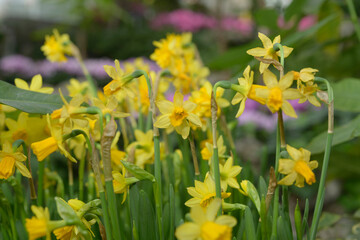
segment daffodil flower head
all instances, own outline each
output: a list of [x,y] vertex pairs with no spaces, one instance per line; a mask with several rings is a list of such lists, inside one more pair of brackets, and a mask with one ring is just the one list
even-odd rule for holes
[[82,95],[86,94],[89,88],[89,84],[88,81],[85,81],[81,82],[74,78],[71,78],[68,85],[66,87],[69,93],[70,98],[71,97],[74,97],[79,94],[83,94]]
[[233,159],[234,158],[230,157],[226,160],[225,164],[221,164],[219,165],[220,173],[221,188],[224,190],[226,190],[228,186],[228,185],[233,188],[237,189],[241,188],[240,187],[237,181],[236,176],[241,172],[242,168],[239,166],[234,166],[233,163]]
[[[202,148],[201,153],[202,159],[208,161],[209,159],[209,164],[211,167],[211,162],[213,154],[213,148],[212,139],[211,137],[210,141],[205,142],[205,146],[206,147]],[[226,150],[226,146],[224,143],[223,137],[224,136],[220,135],[217,140],[218,153],[220,160],[224,159],[225,157]]]
[[[200,206],[203,208],[205,208],[215,199],[216,195],[215,182],[211,175],[208,173],[205,178],[204,182],[202,182],[195,180],[195,187],[188,187],[187,190],[188,192],[193,198],[190,199],[184,204],[189,207]],[[228,198],[231,194],[232,193],[222,192],[221,194],[221,198],[223,199]]]
[[122,173],[121,173],[117,171],[112,171],[114,192],[117,194],[124,193],[122,203],[124,203],[126,199],[127,193],[129,190],[129,186],[134,183],[139,181],[140,180],[134,177],[126,178],[125,177],[125,169],[124,167]]
[[196,104],[189,100],[184,102],[183,100],[184,96],[180,92],[176,91],[174,95],[174,100],[175,101],[171,102],[167,100],[161,100],[156,103],[157,106],[162,115],[158,117],[154,125],[155,127],[160,128],[175,128],[176,132],[182,136],[184,140],[188,137],[190,130],[190,123],[191,123],[198,127],[201,127],[202,123],[197,115],[193,113],[194,109],[196,108]]
[[136,140],[127,147],[127,151],[130,153],[131,149],[135,148],[135,164],[140,167],[143,168],[145,167],[145,164],[149,164],[153,163],[154,159],[153,134],[153,130],[149,130],[146,132],[141,132],[143,131],[137,129],[134,133],[135,135]]
[[32,177],[30,173],[26,167],[23,163],[26,159],[25,155],[19,152],[13,152],[13,150],[9,142],[4,142],[2,149],[0,152],[0,179],[7,179],[14,174],[15,168],[16,167],[23,176],[30,178]]
[[84,101],[85,97],[81,94],[77,94],[75,97],[74,96],[68,104],[67,100],[64,97],[60,89],[59,91],[60,95],[64,104],[62,108],[53,111],[51,115],[51,119],[59,119],[59,123],[62,125],[63,129],[63,133],[66,134],[70,133],[73,129],[75,125],[80,128],[84,128],[87,126],[88,122],[83,111],[85,107],[81,107],[81,105]]
[[285,177],[278,182],[278,184],[283,185],[292,185],[295,181],[295,186],[300,187],[304,187],[304,181],[310,185],[316,182],[315,175],[312,170],[318,167],[318,161],[310,161],[310,157],[311,153],[307,150],[302,148],[298,149],[294,148],[289,145],[287,145],[286,149],[289,154],[291,158],[287,159],[279,159],[279,173],[286,175]]
[[67,60],[66,54],[67,55],[72,55],[72,51],[71,42],[68,34],[64,34],[60,35],[57,29],[53,29],[53,35],[50,36],[46,35],[45,38],[45,42],[41,49],[44,53],[48,60],[52,62],[66,62]]
[[29,240],[33,240],[37,239],[41,237],[46,237],[46,240],[50,240],[51,239],[51,235],[50,235],[53,230],[65,226],[65,221],[50,221],[50,216],[48,208],[43,209],[45,208],[34,206],[34,205],[30,207],[35,216],[31,218],[26,218],[25,221],[25,226],[27,231],[29,235]]
[[245,107],[245,103],[248,97],[249,98],[255,100],[263,104],[265,103],[264,99],[255,96],[255,89],[256,89],[258,85],[253,85],[253,78],[254,72],[250,70],[250,66],[247,66],[245,70],[244,71],[243,76],[242,78],[238,78],[238,85],[232,84],[231,88],[236,91],[236,93],[233,98],[231,102],[232,106],[233,105],[240,103],[239,109],[236,115],[236,118],[240,116],[244,111]]
[[43,84],[42,77],[40,74],[38,74],[34,76],[33,77],[29,86],[27,82],[19,78],[16,78],[15,80],[15,84],[18,88],[30,91],[43,93],[47,94],[51,94],[54,90],[53,88],[49,87],[42,87],[42,82]]
[[[255,57],[262,57],[265,59],[272,59],[278,61],[278,57],[280,56],[280,51],[275,51],[273,47],[275,43],[280,43],[281,39],[280,35],[274,38],[273,42],[265,35],[259,32],[258,35],[263,45],[263,47],[258,47],[248,50],[247,53],[248,54]],[[284,57],[288,57],[292,51],[294,49],[286,46],[283,46],[284,53]],[[262,73],[267,69],[270,64],[260,62],[260,73]]]
[[240,184],[239,192],[243,194],[245,196],[249,196],[248,189],[248,182],[250,181],[246,180],[242,180]]
[[47,115],[48,128],[49,128],[51,133],[51,137],[49,137],[40,141],[32,143],[31,147],[34,153],[37,157],[38,161],[42,161],[48,156],[52,153],[58,150],[67,158],[73,162],[77,162],[65,148],[63,144],[62,132],[62,128],[60,125],[56,124],[52,124],[49,115]]
[[114,95],[119,101],[121,101],[127,96],[133,98],[134,94],[131,90],[128,85],[129,81],[133,78],[125,78],[123,69],[119,66],[121,65],[117,59],[113,62],[115,63],[115,67],[108,65],[104,65],[104,69],[106,72],[112,79],[103,89],[106,96]]
[[281,109],[287,115],[291,117],[297,118],[297,116],[294,109],[291,105],[287,100],[300,99],[301,95],[297,89],[290,88],[293,82],[293,74],[294,73],[290,72],[285,75],[278,82],[276,77],[270,70],[266,69],[263,75],[263,79],[267,88],[260,88],[256,89],[256,94],[258,97],[266,99],[266,105],[273,114]]
[[301,82],[306,83],[310,83],[308,84],[312,85],[315,77],[315,75],[318,71],[317,69],[309,68],[304,68],[300,70],[300,72],[293,71],[294,76],[294,80],[298,81],[298,86]]
[[180,240],[195,240],[199,239],[206,240],[232,240],[232,229],[236,224],[236,220],[233,216],[223,215],[216,217],[218,211],[221,205],[221,199],[214,199],[206,209],[199,207],[201,206],[196,206],[192,207],[190,211],[190,216],[193,222],[187,222],[181,225],[177,228],[175,232],[175,236]]
[[[201,88],[197,91],[193,91],[191,94],[190,100],[194,102],[197,106],[194,112],[200,117],[203,122],[203,123],[207,120],[203,118],[211,118],[211,96],[213,88],[210,82],[209,81],[205,81]],[[218,114],[220,114],[221,108],[224,108],[229,106],[229,101],[226,99],[222,97],[224,92],[224,88],[218,87],[216,93],[216,101],[218,106]]]

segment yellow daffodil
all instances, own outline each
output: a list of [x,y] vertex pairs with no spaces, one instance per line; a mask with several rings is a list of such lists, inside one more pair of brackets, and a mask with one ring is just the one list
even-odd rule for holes
[[221,164],[219,165],[220,173],[221,188],[225,191],[227,189],[228,185],[233,188],[239,189],[240,187],[237,181],[236,176],[240,173],[242,168],[239,166],[233,166],[233,158],[231,157],[227,159],[224,165]]
[[[193,101],[197,106],[195,110],[193,111],[201,118],[211,118],[211,102],[212,86],[210,82],[206,81],[201,88],[197,91],[193,91],[189,100]],[[229,106],[229,104],[228,100],[222,97],[224,90],[223,88],[218,88],[216,92],[216,101],[218,106],[219,114],[221,108],[224,108]]]
[[263,77],[264,82],[267,88],[265,89],[262,88],[256,89],[256,96],[266,99],[266,104],[273,114],[281,109],[287,115],[291,117],[297,118],[295,111],[291,105],[287,100],[296,99],[300,98],[301,96],[298,90],[289,88],[293,82],[293,73],[291,72],[288,73],[280,79],[279,83],[276,77],[270,70],[266,69],[264,72]]
[[103,115],[105,118],[105,114],[110,114],[110,115],[115,117],[116,118],[122,118],[127,117],[131,114],[120,112],[118,109],[118,100],[113,96],[108,96],[110,97],[106,98],[106,104],[105,106],[104,102],[97,98],[93,98],[93,105],[101,109]]
[[280,180],[277,184],[284,185],[292,185],[296,180],[295,186],[300,187],[304,187],[304,181],[310,185],[316,182],[315,176],[312,170],[318,167],[318,161],[310,161],[310,157],[311,153],[308,150],[301,148],[299,150],[288,145],[287,145],[286,149],[291,158],[292,159],[280,159],[279,164],[279,173],[283,174],[287,176]]
[[309,84],[308,82],[304,84],[300,84],[299,89],[301,96],[299,100],[299,103],[302,103],[306,101],[307,100],[313,105],[320,108],[321,104],[318,100],[314,94],[318,91],[319,91],[319,88],[317,84]]
[[59,123],[61,124],[63,129],[63,133],[66,134],[70,133],[73,129],[75,125],[80,128],[84,128],[88,125],[88,121],[85,117],[84,110],[83,112],[84,107],[81,107],[81,105],[84,101],[84,96],[80,94],[79,94],[72,98],[69,104],[60,91],[60,95],[64,104],[62,108],[53,111],[51,115],[51,119],[59,119]]
[[62,227],[64,227],[66,223],[63,220],[59,221],[50,221],[50,217],[48,208],[43,209],[45,208],[34,206],[34,204],[31,208],[31,209],[35,216],[34,215],[31,219],[26,217],[25,222],[26,220],[25,225],[27,231],[29,235],[29,240],[34,240],[42,237],[46,237],[46,240],[50,240],[51,238],[50,233],[55,229]]
[[48,36],[47,34],[45,37],[45,42],[41,49],[44,53],[48,60],[52,62],[63,62],[67,61],[67,57],[64,55],[72,55],[72,51],[71,42],[68,34],[64,34],[60,35],[58,31],[59,30],[54,29],[53,32],[54,35]]
[[89,83],[90,82],[86,81],[81,82],[74,78],[71,78],[68,85],[65,87],[68,89],[69,95],[70,97],[74,97],[79,94],[80,94],[84,95],[87,91],[89,88]]
[[129,87],[128,82],[132,79],[128,79],[124,78],[124,72],[120,66],[119,60],[115,60],[115,67],[108,65],[104,65],[104,69],[108,75],[112,78],[112,81],[106,85],[103,89],[106,96],[114,95],[119,101],[123,100],[126,96],[133,98],[134,94]]
[[185,140],[188,136],[190,131],[190,127],[189,123],[193,124],[196,126],[201,127],[201,122],[198,116],[195,114],[193,112],[196,107],[196,104],[190,101],[183,101],[183,95],[179,92],[175,92],[174,97],[174,102],[172,102],[165,100],[158,101],[156,105],[157,105],[162,115],[158,117],[154,125],[155,127],[160,128],[175,128],[176,132],[182,136]]
[[[216,196],[215,182],[214,181],[210,174],[207,174],[205,178],[204,182],[202,182],[195,180],[195,187],[188,187],[187,190],[188,192],[193,198],[190,199],[184,204],[189,207],[200,206],[203,208],[206,208],[213,201]],[[222,199],[228,198],[231,194],[232,193],[222,192],[221,195]]]
[[47,115],[48,126],[51,132],[51,137],[49,137],[45,139],[31,144],[31,147],[34,153],[37,157],[38,161],[42,161],[49,155],[57,150],[61,150],[60,151],[65,157],[73,162],[77,162],[65,148],[63,144],[63,142],[61,126],[57,125],[52,125],[50,121],[50,117],[51,116]]
[[198,206],[192,207],[190,211],[190,216],[193,222],[188,222],[184,223],[177,228],[175,232],[175,236],[180,240],[232,240],[232,229],[236,224],[236,220],[234,217],[226,215],[216,216],[219,209],[221,205],[221,199],[216,199],[205,209]]
[[16,87],[26,90],[48,94],[49,94],[53,93],[54,89],[50,87],[42,87],[42,82],[43,84],[42,77],[39,73],[32,78],[30,86],[29,86],[27,82],[19,78],[17,78],[15,79],[15,83]]
[[253,84],[253,78],[254,72],[250,70],[250,65],[249,67],[248,65],[244,71],[243,76],[242,78],[238,78],[238,85],[234,85],[233,84],[232,89],[236,91],[236,93],[231,101],[232,105],[236,105],[236,104],[240,103],[239,109],[236,115],[236,118],[240,116],[243,112],[245,108],[245,103],[248,98],[252,99],[262,104],[265,104],[266,100],[262,98],[256,96],[256,89],[262,88],[266,88],[267,87]]
[[41,117],[30,117],[26,112],[21,112],[18,117],[17,121],[10,118],[5,118],[5,124],[8,129],[9,130],[1,133],[1,140],[6,141],[13,142],[19,139],[25,140],[25,143],[30,144],[35,141],[42,139],[47,136],[45,130],[46,124],[46,120]]
[[122,202],[123,204],[126,199],[127,193],[129,191],[129,187],[131,184],[139,181],[137,178],[133,177],[125,178],[125,169],[124,167],[122,172],[123,173],[121,173],[117,171],[113,171],[112,174],[113,178],[113,182],[114,192],[117,194],[124,193]]
[[26,161],[26,156],[23,154],[19,152],[13,152],[11,145],[7,142],[5,142],[2,147],[2,149],[0,152],[0,179],[7,179],[14,174],[15,168],[16,167],[23,176],[30,178],[32,177],[30,173],[26,167],[22,162]]
[[174,34],[170,34],[164,39],[159,40],[161,41],[154,41],[153,44],[154,44],[156,48],[154,52],[150,57],[153,60],[161,67],[163,68],[167,68],[171,66],[172,65],[174,60],[184,54],[184,46],[188,45],[191,41],[191,33],[187,33],[180,35]]
[[120,131],[117,131],[111,145],[111,161],[112,169],[116,171],[121,171],[122,168],[123,170],[123,164],[122,166],[121,160],[125,160],[126,158],[126,154],[124,151],[120,151],[118,148],[117,144],[120,138]]
[[[5,125],[6,113],[16,111],[16,109],[6,105],[0,104],[0,131],[3,130],[3,129]],[[1,141],[1,136],[0,138],[0,143]]]
[[300,72],[293,71],[294,76],[294,80],[298,81],[298,85],[302,82],[306,83],[310,83],[312,86],[313,80],[314,82],[315,75],[318,71],[317,69],[309,68],[303,68],[305,69],[301,69]]
[[[72,226],[67,226],[55,229],[53,232],[57,239],[62,240],[77,240],[84,239],[84,238],[75,225],[70,225]],[[89,232],[93,235],[94,235],[92,231],[91,230],[91,226],[96,222],[92,220],[88,221],[82,217],[83,213],[79,213],[79,210],[86,204],[82,201],[77,199],[71,199],[68,201],[68,205],[70,205],[73,210],[78,214],[81,219],[81,220],[88,229]]]
[[[279,61],[278,60],[278,56],[280,56],[280,51],[276,51],[276,53],[272,46],[276,43],[280,43],[281,40],[280,35],[274,38],[273,42],[265,35],[259,32],[258,35],[263,45],[263,48],[259,47],[254,48],[247,51],[247,54],[257,57],[264,57],[264,59],[271,59]],[[286,46],[283,46],[284,52],[284,57],[288,57],[292,51],[294,49]],[[264,63],[260,61],[260,73],[261,73],[265,72],[263,71],[268,68],[269,64]]]
[[307,100],[313,105],[317,107],[321,107],[321,104],[314,95],[319,89],[318,85],[314,83],[315,73],[319,71],[317,69],[309,68],[305,68],[300,70],[300,72],[297,72],[293,71],[294,76],[294,80],[297,80],[297,86],[301,96],[299,100],[299,103],[303,103]]
[[154,159],[154,151],[153,134],[153,130],[150,130],[145,133],[139,130],[135,130],[135,135],[136,141],[132,143],[127,147],[127,151],[130,152],[134,147],[135,149],[135,161],[136,165],[144,169],[145,165],[145,164],[149,164],[153,163]]
[[239,192],[243,194],[245,196],[249,196],[248,189],[248,182],[250,181],[246,180],[242,180],[240,183],[240,185]]
[[[202,159],[207,161],[210,160],[209,163],[210,166],[213,153],[213,147],[212,140],[211,138],[209,143],[209,141],[205,142],[205,146],[206,147],[202,148],[201,153]],[[221,159],[225,158],[226,148],[225,144],[224,146],[224,141],[222,136],[221,134],[217,140],[218,154],[220,159]]]

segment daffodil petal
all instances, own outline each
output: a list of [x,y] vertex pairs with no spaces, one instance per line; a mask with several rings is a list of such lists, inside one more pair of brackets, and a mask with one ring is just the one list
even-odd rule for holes
[[199,225],[196,224],[191,222],[188,222],[181,225],[176,229],[175,234],[176,238],[180,240],[187,240],[198,239],[200,236],[201,231]]
[[197,106],[197,104],[196,104],[191,101],[185,101],[183,104],[183,108],[188,112],[192,112]]
[[240,104],[239,109],[235,117],[237,118],[241,116],[244,111],[245,107],[245,102],[247,101],[243,100],[242,100]]
[[280,185],[285,185],[289,186],[293,184],[297,177],[297,173],[296,172],[292,172],[292,173],[288,175],[282,179],[277,183]]
[[283,110],[284,114],[285,114],[291,117],[296,118],[297,118],[296,112],[295,111],[291,104],[288,101],[284,100],[283,99],[283,103],[281,109]]
[[279,87],[283,90],[287,89],[288,88],[292,85],[293,81],[293,72],[288,72],[287,74],[280,79],[279,83]]
[[233,98],[231,102],[232,105],[235,105],[241,101],[244,97],[243,95],[237,92],[236,93]]
[[167,128],[171,125],[170,118],[170,114],[167,114],[159,116],[154,124],[155,127],[160,128]]
[[38,75],[35,75],[32,79],[30,86],[30,90],[39,90],[42,86],[42,78],[40,74],[36,74]]
[[156,104],[159,109],[159,111],[163,114],[169,114],[173,111],[174,107],[174,104],[171,102],[167,100],[160,100],[159,102],[158,100]]
[[263,76],[263,80],[266,86],[270,88],[274,87],[278,85],[278,82],[276,77],[270,70],[266,69],[267,70],[264,70]]
[[300,92],[296,89],[295,89],[290,88],[283,91],[282,95],[284,99],[290,100],[299,99],[301,96]]
[[252,55],[250,56],[260,57],[265,55],[267,51],[266,49],[258,47],[251,49],[247,51],[247,54]]
[[290,159],[280,159],[279,162],[279,169],[278,171],[282,174],[290,174],[293,170],[295,163],[295,161]]
[[232,228],[233,227],[235,226],[237,222],[235,218],[231,216],[225,215],[221,215],[223,216],[219,216],[215,221],[215,223],[222,225],[226,225]]
[[188,120],[192,123],[199,127],[203,126],[202,125],[200,118],[195,114],[193,113],[189,113],[189,115],[187,117]]
[[259,32],[258,35],[258,36],[262,43],[265,49],[272,48],[273,46],[273,44],[271,40],[264,34]]
[[28,86],[27,82],[19,78],[17,78],[16,77],[15,82],[16,87],[26,90],[29,90],[29,86]]
[[30,178],[32,177],[29,171],[26,166],[22,163],[17,161],[15,161],[15,165],[16,167],[19,171],[24,177]]

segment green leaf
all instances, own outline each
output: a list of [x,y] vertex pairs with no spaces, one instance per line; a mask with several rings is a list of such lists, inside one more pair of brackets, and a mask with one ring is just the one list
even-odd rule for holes
[[247,183],[247,192],[249,196],[250,200],[251,199],[255,206],[260,216],[260,204],[261,206],[259,195],[256,188],[255,187],[249,180]]
[[256,239],[255,229],[253,216],[249,207],[248,206],[245,210],[245,223],[246,239]]
[[25,112],[30,113],[34,113],[45,114],[53,112],[53,111],[62,107],[63,103],[59,95],[51,94],[47,94],[29,91],[17,88],[13,85],[0,80],[0,103],[11,106]]
[[353,112],[360,112],[360,93],[359,95],[360,89],[360,79],[352,78],[347,78],[335,84],[334,84],[333,88],[334,94],[334,108],[337,110]]
[[329,212],[323,212],[323,213],[320,218],[319,223],[318,230],[326,228],[331,226],[336,223],[336,222],[340,220],[341,216],[337,214],[327,213]]
[[70,221],[68,222],[80,223],[81,221],[71,206],[61,198],[57,197],[55,197],[56,204],[57,206],[57,210],[60,216],[67,222]]
[[[360,115],[354,119],[346,124],[341,126],[334,129],[334,135],[332,143],[332,146],[334,146],[351,140],[356,137],[360,136]],[[305,148],[313,153],[320,153],[324,151],[325,147],[325,143],[327,135],[327,132],[323,132],[311,140],[310,144]]]
[[155,177],[151,174],[145,170],[141,168],[136,165],[126,161],[121,160],[123,161],[121,161],[125,168],[135,177],[140,180],[149,180],[153,182],[155,182]]

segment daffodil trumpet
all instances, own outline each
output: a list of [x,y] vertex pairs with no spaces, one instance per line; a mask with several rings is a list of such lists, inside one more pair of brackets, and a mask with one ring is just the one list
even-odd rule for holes
[[318,192],[316,200],[315,208],[314,212],[313,219],[310,230],[310,240],[314,240],[316,238],[316,234],[322,209],[324,201],[325,187],[325,183],[330,155],[333,136],[334,120],[334,97],[333,90],[330,84],[327,80],[323,78],[315,77],[315,82],[321,82],[326,84],[327,88],[327,99],[323,99],[328,105],[328,127],[327,136],[324,155],[322,168],[321,175]]

